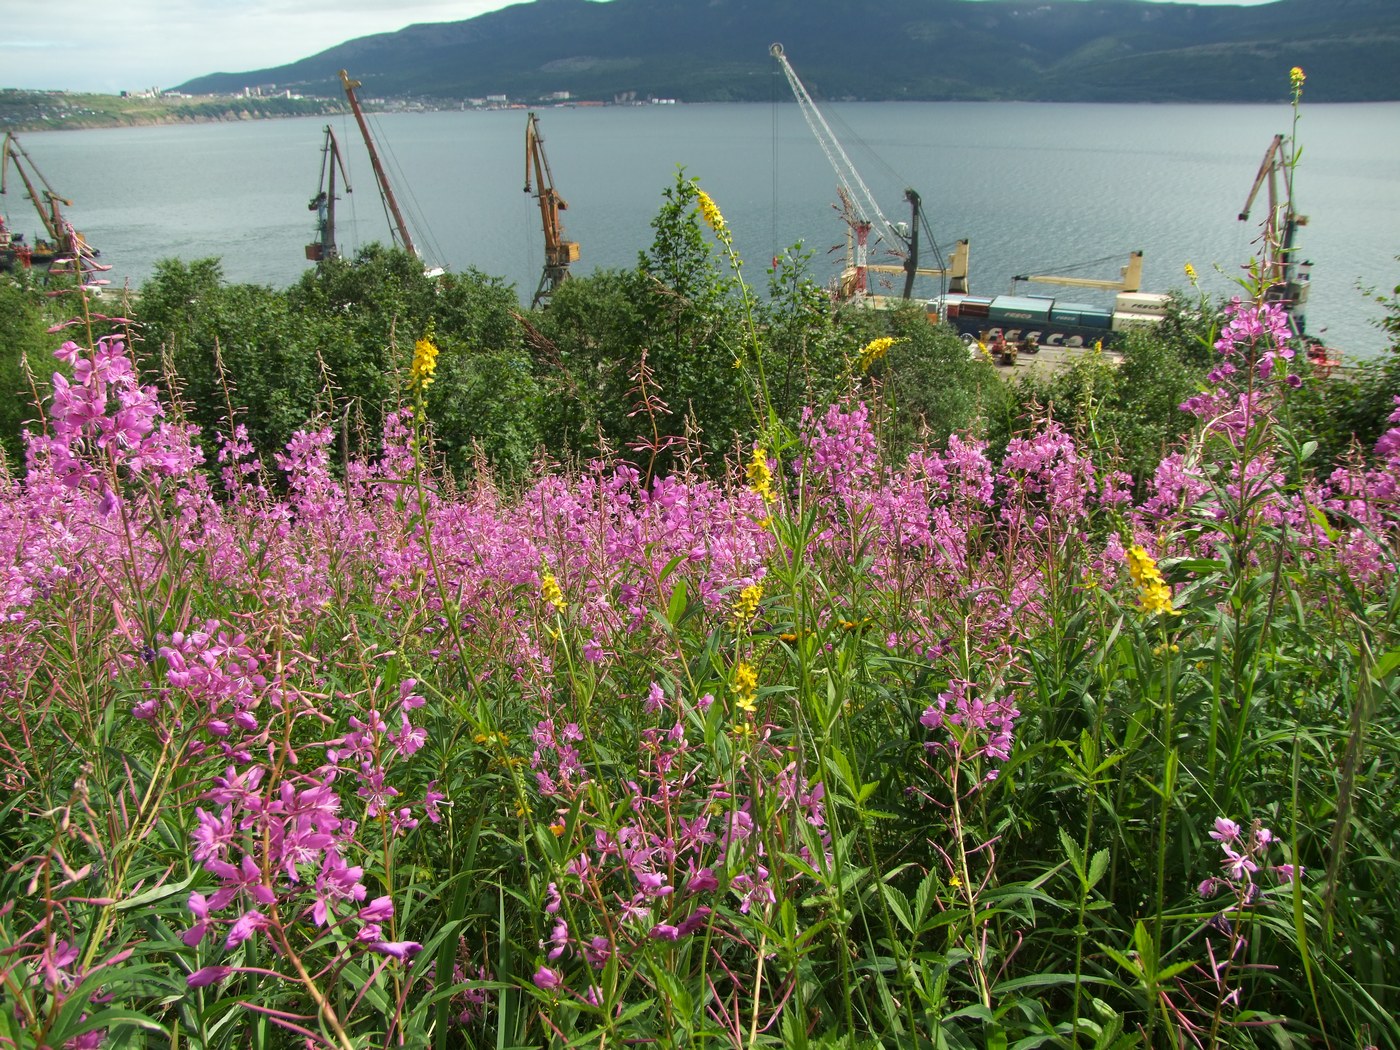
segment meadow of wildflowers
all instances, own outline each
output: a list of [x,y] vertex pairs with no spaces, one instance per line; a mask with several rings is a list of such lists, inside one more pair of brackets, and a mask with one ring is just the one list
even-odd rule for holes
[[[432,469],[434,337],[417,339],[402,408],[388,415],[374,456],[349,456],[316,419],[266,463],[238,426],[203,435],[136,370],[124,326],[64,345],[20,468],[0,479],[0,977],[0,1047],[760,1046],[1023,1047],[1400,1046],[1397,895],[1400,401],[1380,443],[1323,477],[1308,469],[1314,445],[1286,422],[1296,375],[1277,304],[1231,303],[1208,386],[1181,406],[1197,424],[1144,480],[1113,467],[1111,437],[1046,421],[1015,436],[1000,456],[972,433],[892,459],[878,437],[887,406],[876,379],[784,426],[764,410],[764,379],[736,361],[756,403],[754,438],[728,466],[691,461],[651,478],[620,458],[537,471],[509,491],[484,472],[457,484]],[[860,372],[901,349],[885,338],[849,352]],[[719,206],[700,195],[704,219],[724,239]]]

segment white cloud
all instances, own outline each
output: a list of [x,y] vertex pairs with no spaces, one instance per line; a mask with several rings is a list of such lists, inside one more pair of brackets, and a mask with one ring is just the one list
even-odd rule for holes
[[54,7],[30,0],[0,0],[0,87],[83,90],[113,92],[154,86],[171,87],[202,74],[260,69],[289,63],[358,37],[395,31],[413,23],[459,21],[505,6],[512,0],[414,0],[390,5],[381,0],[128,0],[117,7],[105,7],[90,17],[56,18]]

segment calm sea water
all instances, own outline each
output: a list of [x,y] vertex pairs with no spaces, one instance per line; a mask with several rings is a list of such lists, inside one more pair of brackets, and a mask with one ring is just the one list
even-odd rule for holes
[[[889,218],[905,219],[904,186],[918,190],[940,245],[970,238],[973,292],[1002,294],[1016,273],[1053,272],[1112,278],[1134,248],[1146,252],[1145,289],[1163,291],[1184,285],[1183,263],[1192,262],[1210,293],[1225,292],[1252,254],[1259,227],[1236,220],[1272,135],[1291,130],[1288,106],[1236,106],[879,103],[827,105],[824,111]],[[23,144],[57,190],[73,200],[70,217],[102,252],[113,284],[139,286],[160,259],[219,256],[228,279],[284,286],[307,268],[302,247],[312,238],[313,218],[306,205],[317,188],[323,119],[26,134]],[[566,236],[582,244],[575,272],[634,265],[666,188],[682,165],[721,205],[756,285],[773,254],[800,241],[813,253],[815,274],[825,280],[838,269],[844,243],[833,174],[795,104],[543,109],[540,122],[558,190],[567,201]],[[1357,286],[1395,287],[1400,272],[1400,103],[1305,106],[1298,134],[1304,152],[1295,187],[1299,209],[1310,217],[1299,247],[1314,264],[1309,328],[1355,358],[1378,353],[1384,340],[1371,323],[1382,312]],[[525,113],[500,111],[381,115],[372,119],[377,139],[425,257],[455,270],[470,267],[505,278],[528,302],[538,279],[543,253],[538,209],[523,189]],[[337,211],[342,251],[388,237],[388,227],[359,134],[348,116],[332,122],[350,167],[350,192]],[[4,205],[17,228],[32,228],[27,202],[12,191]],[[1096,294],[1040,284],[1022,290],[1094,302]],[[1262,193],[1253,217],[1263,219]]]

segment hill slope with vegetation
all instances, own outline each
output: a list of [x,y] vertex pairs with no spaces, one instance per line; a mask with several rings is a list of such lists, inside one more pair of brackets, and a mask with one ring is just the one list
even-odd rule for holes
[[459,99],[501,94],[527,100],[566,90],[576,98],[609,100],[622,93],[694,101],[764,101],[789,95],[767,51],[780,40],[814,96],[830,99],[898,100],[997,99],[1060,101],[1272,101],[1276,69],[1302,65],[1319,85],[1312,101],[1400,100],[1400,9],[1386,0],[1285,0],[1245,7],[1111,0],[1054,1],[890,0],[874,8],[851,0],[715,0],[701,5],[679,0],[534,0],[460,22],[414,25],[397,32],[356,39],[290,65],[244,73],[219,73],[194,79],[181,88],[191,92],[234,92],[263,83],[331,96],[339,93],[336,71],[344,67],[365,83],[365,95]]

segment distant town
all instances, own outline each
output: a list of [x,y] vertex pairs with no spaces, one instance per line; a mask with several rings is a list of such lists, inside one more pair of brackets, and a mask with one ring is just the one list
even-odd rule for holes
[[[344,99],[301,94],[285,86],[269,84],[246,88],[235,95],[195,94],[152,87],[112,95],[54,90],[44,92],[0,87],[0,131],[28,131],[230,121],[332,114],[349,111]],[[422,112],[452,110],[487,110],[562,107],[677,105],[677,99],[639,96],[635,91],[622,92],[606,100],[581,98],[568,91],[553,91],[535,99],[514,98],[504,93],[461,99],[360,97],[361,105],[380,112]]]

